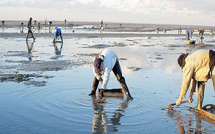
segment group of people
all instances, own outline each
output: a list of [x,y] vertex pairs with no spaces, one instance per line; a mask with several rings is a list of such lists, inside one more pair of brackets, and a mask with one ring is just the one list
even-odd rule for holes
[[[34,36],[32,30],[32,17],[29,18],[31,19],[29,19],[27,27],[28,29],[26,37],[26,40],[28,40],[29,36],[30,33],[32,38],[33,38],[34,42],[36,38]],[[55,34],[53,41],[54,44],[60,36],[61,39],[62,44],[63,43],[63,39],[61,29],[57,27],[55,27],[55,31],[56,29]]]
[[[213,82],[215,82],[215,77],[212,77],[212,72],[214,68],[215,64],[215,51],[211,50],[200,50],[190,54],[181,54],[178,58],[178,63],[181,68],[182,68],[183,74],[183,78],[180,95],[176,102],[177,106],[181,105],[182,100],[185,96],[187,92],[189,87],[190,87],[190,93],[188,101],[191,103],[193,102],[193,93],[195,92],[196,86],[197,84],[198,88],[198,95],[197,106],[192,109],[196,110],[200,110],[202,107],[202,105],[204,97],[205,83],[208,79],[212,78]],[[105,49],[105,50],[95,57],[93,69],[94,77],[92,89],[90,94],[88,95],[95,95],[99,82],[101,82],[101,87],[98,92],[99,99],[102,99],[104,97],[103,92],[106,88],[109,80],[110,74],[112,70],[123,89],[128,99],[133,99],[126,84],[125,79],[122,74],[122,73],[118,58],[116,54],[113,50],[107,49]]]
[[[192,36],[194,32],[195,31],[191,29],[187,29],[186,27],[185,31],[186,29],[187,40],[191,40],[192,38]],[[198,29],[198,33],[199,31],[198,35],[201,37],[203,37],[204,31],[204,29]]]
[[[201,50],[197,51],[192,54],[181,54],[178,59],[178,63],[179,65],[182,69],[183,74],[183,78],[180,95],[176,102],[177,106],[181,105],[182,100],[185,96],[187,92],[189,87],[190,87],[190,93],[188,101],[191,103],[193,102],[193,93],[195,92],[196,86],[197,84],[198,88],[198,95],[197,106],[193,108],[196,109],[201,110],[204,97],[205,84],[208,80],[208,79],[212,78],[212,79],[215,84],[215,77],[211,77],[213,76],[212,72],[214,68],[215,64],[215,51],[211,50]],[[94,77],[92,89],[90,94],[88,95],[95,95],[100,81],[101,83],[101,87],[98,91],[99,100],[100,98],[101,100],[104,96],[104,89],[106,89],[110,76],[112,70],[123,89],[125,94],[126,94],[127,98],[132,100],[133,98],[130,93],[124,77],[123,76],[118,57],[114,51],[109,49],[105,49],[105,50],[95,57],[93,69]],[[26,38],[27,40],[29,33],[31,34],[33,39],[35,40],[35,37],[33,35],[32,28],[31,23],[32,25],[32,17],[28,22],[28,30]],[[56,41],[59,36],[63,42],[62,36],[61,29],[57,27],[54,29],[56,29],[55,36],[53,42],[57,42]],[[190,29],[186,29],[187,37],[189,41],[194,31]],[[204,31],[205,30],[199,30],[199,31],[203,36]]]

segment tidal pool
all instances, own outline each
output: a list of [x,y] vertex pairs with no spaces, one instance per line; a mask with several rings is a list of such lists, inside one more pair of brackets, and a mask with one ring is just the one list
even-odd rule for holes
[[[57,51],[52,42],[52,38],[36,37],[36,42],[26,42],[24,38],[0,38],[0,72],[2,77],[6,74],[14,75],[23,74],[30,76],[27,80],[16,81],[12,79],[4,79],[0,84],[0,133],[177,133],[181,132],[192,133],[198,132],[203,133],[215,133],[214,122],[201,117],[194,112],[189,111],[189,107],[194,107],[197,102],[197,93],[194,97],[195,101],[191,104],[184,104],[176,109],[175,113],[170,112],[167,106],[167,102],[172,103],[176,101],[179,95],[182,79],[182,72],[177,63],[178,56],[182,53],[189,53],[201,49],[214,49],[214,37],[206,36],[204,40],[205,45],[201,46],[186,46],[186,37],[152,37],[150,36],[146,38],[137,37],[127,38],[65,38],[61,49],[61,44],[57,44]],[[95,97],[88,96],[91,90],[93,79],[92,65],[94,57],[106,48],[113,49],[119,57],[122,70],[131,94],[135,99],[127,101],[126,97],[122,98],[106,98],[107,103],[101,104],[94,101]],[[206,85],[204,104],[214,103],[215,99],[214,92],[211,80],[209,80]],[[108,88],[120,88],[120,85],[112,73],[108,84]],[[138,68],[136,71],[130,68]]]

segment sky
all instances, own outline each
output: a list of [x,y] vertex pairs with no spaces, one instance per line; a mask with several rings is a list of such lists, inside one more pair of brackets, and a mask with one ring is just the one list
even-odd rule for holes
[[31,17],[35,20],[41,20],[64,21],[65,19],[68,21],[82,21],[99,22],[102,20],[105,22],[133,23],[154,24],[173,24],[190,25],[213,26],[215,25],[215,9],[214,11],[215,0],[0,0],[0,20],[29,20],[29,17]]

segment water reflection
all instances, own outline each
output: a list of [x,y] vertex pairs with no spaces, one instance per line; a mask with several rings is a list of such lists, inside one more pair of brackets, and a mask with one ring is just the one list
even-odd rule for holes
[[57,55],[61,55],[61,53],[63,46],[63,42],[59,43],[61,44],[59,48],[58,46],[58,42],[56,42],[54,43],[55,53]]
[[[209,130],[209,127],[205,127],[205,124],[201,121],[207,121],[205,122],[212,124],[213,126],[214,122],[214,121],[211,120],[206,118],[206,117],[201,116],[199,113],[199,112],[192,111],[193,114],[184,114],[178,111],[177,112],[173,112],[170,110],[168,110],[167,113],[168,116],[177,122],[178,123],[174,123],[177,124],[178,130],[178,131],[180,134],[191,133],[199,134],[204,133],[211,132],[211,130]],[[213,129],[212,131],[214,131]]]
[[108,118],[106,114],[105,108],[106,104],[102,103],[99,103],[93,100],[97,99],[96,98],[96,96],[92,96],[92,102],[94,113],[94,115],[92,123],[92,132],[95,133],[102,133],[113,132],[117,132],[118,130],[116,126],[121,125],[120,120],[124,115],[122,114],[124,111],[128,106],[129,99],[126,98],[120,105],[118,109],[116,109],[111,118]]
[[28,55],[29,53],[28,57],[29,61],[32,61],[32,51],[34,43],[34,41],[30,41],[26,40],[27,49]]

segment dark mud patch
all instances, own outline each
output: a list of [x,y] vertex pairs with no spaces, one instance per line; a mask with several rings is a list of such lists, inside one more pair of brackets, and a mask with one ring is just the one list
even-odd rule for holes
[[113,45],[101,44],[97,44],[93,45],[89,45],[81,48],[91,48],[102,49],[110,47],[113,47]]
[[123,60],[121,61],[126,60],[127,60],[127,58],[119,58],[119,60]]
[[99,55],[99,53],[95,53],[85,54],[78,53],[77,55],[82,56],[86,56],[95,57]]
[[178,47],[186,47],[183,45],[179,45],[173,44],[169,44],[163,47],[169,47],[173,48]]
[[29,54],[27,51],[8,51],[5,55],[5,56],[16,57],[33,57],[30,52]]
[[165,58],[159,57],[154,58],[157,60],[163,60]]
[[156,45],[141,45],[139,46],[146,47],[152,47]]
[[123,47],[127,46],[127,44],[123,42],[117,43],[119,42],[115,42],[112,44],[102,44],[88,45],[86,47],[86,45],[83,47],[81,48],[89,48],[102,49],[112,47]]
[[0,74],[0,81],[3,82],[15,82],[17,83],[24,82],[25,85],[33,85],[38,87],[41,86],[45,86],[45,83],[47,82],[43,81],[32,81],[33,79],[38,78],[45,78],[43,79],[53,78],[53,76],[38,75],[36,74]]
[[192,45],[196,48],[207,48],[214,47],[214,45],[210,44],[194,44],[196,45]]
[[29,71],[52,71],[65,70],[71,67],[72,67],[72,62],[69,60],[52,61],[43,61],[37,60],[39,61],[33,61],[29,63],[24,63],[19,66],[18,70]]
[[128,46],[123,42],[119,42],[121,43],[114,42],[114,45],[112,46],[117,47],[123,47]]
[[46,84],[46,82],[44,81],[25,81],[24,84],[28,86],[30,85],[38,87],[45,86]]

